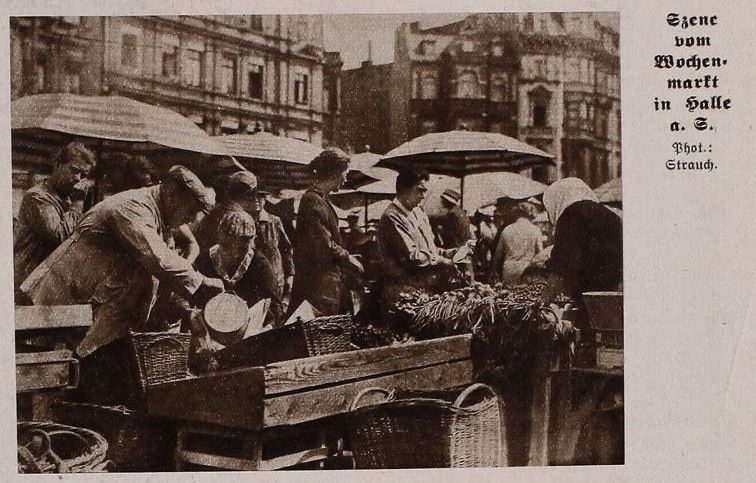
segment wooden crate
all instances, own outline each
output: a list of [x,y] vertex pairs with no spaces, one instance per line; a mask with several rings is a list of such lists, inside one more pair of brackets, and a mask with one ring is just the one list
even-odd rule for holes
[[16,353],[16,393],[23,393],[36,391],[69,388],[75,388],[78,383],[78,362],[69,350],[50,351],[29,353]]
[[148,395],[148,412],[153,415],[198,422],[239,429],[256,430],[298,424],[348,412],[349,406],[360,390],[373,386],[397,389],[442,389],[465,385],[472,382],[473,372],[470,356],[470,335],[463,335],[407,344],[331,354],[275,363],[267,366],[230,370],[152,387]]

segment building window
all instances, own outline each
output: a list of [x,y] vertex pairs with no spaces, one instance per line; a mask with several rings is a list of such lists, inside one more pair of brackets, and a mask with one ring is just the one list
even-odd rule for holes
[[237,68],[237,61],[235,57],[231,55],[226,54],[222,56],[221,77],[221,82],[222,92],[229,94],[235,94],[237,90],[236,72]]
[[257,31],[259,31],[257,32],[263,31],[263,19],[262,15],[251,15],[250,18],[250,30]]
[[497,77],[492,80],[490,100],[497,102],[503,102],[508,100],[508,88],[506,79],[502,77]]
[[568,58],[566,64],[566,70],[565,74],[567,82],[576,82],[580,80],[580,60],[576,58]]
[[580,115],[579,110],[579,103],[575,102],[568,102],[566,108],[567,128],[578,128]]
[[457,78],[457,97],[462,98],[474,98],[479,96],[479,87],[478,78],[475,72],[469,71],[465,71]]
[[543,33],[548,33],[548,23],[546,18],[545,17],[541,17],[539,21],[540,28],[540,32]]
[[47,81],[47,77],[46,58],[38,54],[37,62],[35,66],[34,89],[34,93],[39,93],[44,91],[46,86]]
[[178,47],[165,47],[162,53],[162,76],[171,78],[176,76],[178,72]]
[[542,87],[540,87],[529,93],[532,118],[532,127],[547,127],[549,124],[548,115],[551,93]]
[[426,74],[421,74],[420,87],[420,98],[425,99],[436,99],[438,96],[438,82],[436,76],[427,72]]
[[248,93],[249,97],[256,99],[262,99],[263,95],[263,67],[260,65],[252,65],[248,73]]
[[547,76],[546,62],[544,58],[534,59],[534,76],[538,78],[546,78]]
[[534,29],[534,20],[533,15],[529,13],[524,17],[523,24],[523,30],[526,32],[532,32]]
[[295,100],[296,104],[308,104],[308,91],[309,75],[302,73],[295,73],[294,88]]
[[436,132],[438,127],[437,122],[434,120],[423,120],[420,125],[420,135],[429,133]]
[[78,72],[74,72],[68,71],[65,75],[65,84],[64,89],[66,93],[79,94],[80,92],[80,77]]
[[133,34],[122,34],[121,53],[121,66],[132,68],[137,68],[138,49],[137,51],[137,36]]
[[181,70],[184,84],[193,87],[200,87],[202,84],[204,57],[203,52],[195,49],[187,49],[182,56],[182,68]]

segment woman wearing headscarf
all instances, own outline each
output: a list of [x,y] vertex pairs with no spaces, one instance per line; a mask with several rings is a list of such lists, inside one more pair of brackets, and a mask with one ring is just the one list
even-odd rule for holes
[[349,312],[349,292],[345,282],[345,275],[350,271],[362,273],[363,269],[359,260],[344,247],[338,227],[338,217],[329,197],[330,193],[338,190],[345,183],[350,158],[342,151],[335,148],[327,148],[311,161],[310,166],[315,179],[312,187],[302,195],[297,216],[297,223],[293,244],[295,272],[289,311],[295,311],[301,302],[306,300],[318,311],[319,315],[334,315]]
[[550,302],[561,292],[579,302],[582,293],[592,291],[614,291],[620,287],[622,280],[622,221],[614,212],[599,203],[595,193],[579,178],[564,178],[554,183],[545,190],[543,197],[543,202],[551,223],[555,226],[554,243],[549,264],[550,274],[542,297],[544,302]]

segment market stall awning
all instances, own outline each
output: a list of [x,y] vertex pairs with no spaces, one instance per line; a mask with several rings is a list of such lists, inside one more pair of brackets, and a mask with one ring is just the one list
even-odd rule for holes
[[615,178],[605,183],[594,189],[594,191],[601,203],[622,203],[622,178]]
[[217,155],[224,155],[228,154],[225,148],[190,120],[174,111],[120,96],[85,96],[70,94],[39,94],[20,98],[11,103],[11,129],[16,130],[39,129],[98,139],[142,143],[147,143],[194,152]]
[[552,162],[553,156],[521,141],[498,133],[467,131],[451,131],[438,133],[429,133],[411,140],[388,152],[376,166],[397,169],[406,164],[412,164],[422,167],[431,173],[458,177],[462,177],[473,174],[500,171],[516,171]]

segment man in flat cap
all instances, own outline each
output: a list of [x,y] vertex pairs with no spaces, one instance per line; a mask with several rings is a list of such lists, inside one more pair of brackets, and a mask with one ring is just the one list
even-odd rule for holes
[[446,209],[446,213],[440,221],[441,225],[441,236],[443,243],[443,248],[458,248],[464,245],[470,238],[470,224],[469,219],[460,205],[461,196],[457,191],[450,189],[446,189],[441,196],[441,204]]
[[82,219],[71,236],[31,273],[21,286],[21,290],[37,305],[93,304],[93,323],[76,351],[82,359],[81,370],[81,385],[83,389],[94,383],[117,382],[106,389],[95,383],[92,396],[102,403],[123,403],[130,394],[117,394],[118,389],[124,390],[134,387],[127,383],[132,374],[127,362],[127,335],[130,330],[143,330],[153,303],[158,282],[187,297],[207,299],[223,290],[223,282],[218,279],[205,277],[168,245],[171,230],[192,221],[199,211],[208,210],[205,187],[196,175],[183,166],[174,166],[169,171],[162,184],[116,194],[93,207]]

